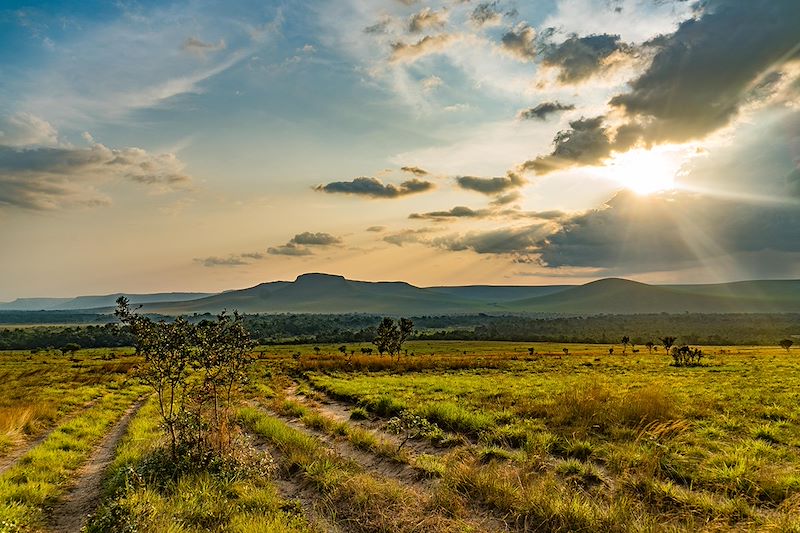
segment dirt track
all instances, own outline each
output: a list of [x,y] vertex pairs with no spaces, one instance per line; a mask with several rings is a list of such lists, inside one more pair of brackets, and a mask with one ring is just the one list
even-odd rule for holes
[[95,511],[99,503],[103,479],[107,468],[113,459],[116,447],[126,432],[129,424],[133,417],[143,405],[144,400],[140,400],[128,408],[121,418],[95,449],[87,461],[75,474],[77,481],[69,493],[56,504],[50,513],[47,530],[53,533],[78,533],[85,524],[88,515]]

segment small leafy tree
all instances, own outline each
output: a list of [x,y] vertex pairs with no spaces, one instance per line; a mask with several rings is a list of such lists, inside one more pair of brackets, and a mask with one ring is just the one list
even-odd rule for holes
[[73,354],[82,348],[76,343],[66,343],[61,349],[61,350],[65,355],[68,354]]
[[794,343],[791,339],[784,339],[779,342],[780,346],[787,351],[787,354],[790,350],[790,349]]
[[222,313],[213,321],[204,321],[194,326],[180,317],[171,322],[155,322],[131,311],[128,300],[122,297],[117,300],[116,316],[130,328],[136,339],[136,351],[145,359],[140,374],[142,381],[152,387],[157,396],[159,411],[165,430],[169,437],[172,456],[176,458],[179,444],[188,444],[200,452],[208,443],[221,453],[230,442],[228,429],[233,416],[233,400],[238,388],[247,381],[247,371],[252,361],[251,353],[254,346],[243,324],[242,317],[236,313],[232,316]]
[[630,337],[628,336],[623,336],[621,340],[621,344],[623,345],[623,355],[627,354],[626,353],[627,348],[630,343]]
[[177,454],[179,423],[184,411],[184,402],[189,386],[188,378],[191,372],[192,354],[191,344],[192,328],[188,322],[179,316],[173,323],[157,322],[132,312],[127,298],[121,296],[117,301],[117,307],[115,314],[123,324],[127,325],[136,338],[136,352],[144,358],[144,365],[140,373],[140,378],[155,391],[162,422],[170,439],[170,447],[173,459]]
[[675,343],[677,339],[673,336],[664,336],[659,339],[665,350],[668,355],[671,349]]
[[688,346],[683,346],[681,347],[673,347],[670,353],[673,358],[673,366],[681,367],[690,366],[699,366],[701,365],[700,361],[703,356],[703,352],[698,348],[692,348]]
[[386,430],[399,436],[400,442],[397,451],[398,451],[411,439],[442,437],[443,431],[436,425],[430,422],[425,418],[412,413],[408,410],[404,410],[397,416],[390,419],[387,423]]
[[385,353],[389,352],[391,355],[391,349],[393,345],[393,341],[396,337],[397,333],[397,326],[394,320],[388,317],[384,317],[378,327],[375,334],[375,337],[372,341],[381,356]]
[[316,355],[319,355],[321,350],[319,346],[314,346],[313,349]]
[[653,353],[653,349],[655,346],[655,345],[652,341],[648,341],[645,345],[648,350],[648,351],[651,355]]
[[413,331],[413,323],[410,319],[402,318],[396,323],[392,318],[387,317],[382,320],[377,329],[375,337],[372,342],[376,347],[381,355],[387,353],[391,356],[400,356],[403,345]]
[[348,354],[347,353],[347,347],[346,345],[342,345],[338,347],[338,351],[344,355]]

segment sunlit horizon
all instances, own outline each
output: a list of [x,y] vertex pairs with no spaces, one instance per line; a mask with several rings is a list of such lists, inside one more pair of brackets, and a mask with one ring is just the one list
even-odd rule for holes
[[697,283],[800,278],[800,62],[793,2],[602,0],[563,0],[525,5],[508,2],[318,0],[291,3],[261,2],[21,2],[15,0],[0,7],[1,46],[16,52],[0,59],[0,246],[6,252],[0,266],[0,302],[17,298],[181,291],[215,292],[322,271],[362,281],[399,280],[418,285],[559,285],[619,277],[650,283]]

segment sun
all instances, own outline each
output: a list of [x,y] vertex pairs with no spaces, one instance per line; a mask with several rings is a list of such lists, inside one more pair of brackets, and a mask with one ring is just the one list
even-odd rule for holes
[[682,161],[671,151],[655,148],[650,150],[642,149],[636,149],[614,156],[603,169],[603,175],[639,195],[647,195],[676,188],[676,177],[679,172]]

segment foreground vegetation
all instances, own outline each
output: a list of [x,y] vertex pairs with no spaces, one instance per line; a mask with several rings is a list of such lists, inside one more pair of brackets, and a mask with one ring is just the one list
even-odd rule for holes
[[795,347],[705,346],[698,366],[677,367],[663,349],[652,353],[640,345],[423,341],[407,341],[394,357],[379,356],[371,343],[262,346],[251,351],[234,394],[219,399],[217,419],[202,366],[185,367],[190,393],[205,392],[183,410],[200,418],[175,417],[174,423],[189,435],[193,422],[201,423],[204,446],[179,438],[174,449],[151,378],[145,379],[148,358],[121,350],[79,350],[73,354],[6,352],[0,355],[0,369],[6,442],[0,457],[17,457],[0,475],[0,532],[47,530],[54,509],[68,495],[100,440],[141,397],[148,399],[118,443],[103,479],[102,502],[86,525],[88,532],[121,531],[298,531],[800,531],[800,366]]

